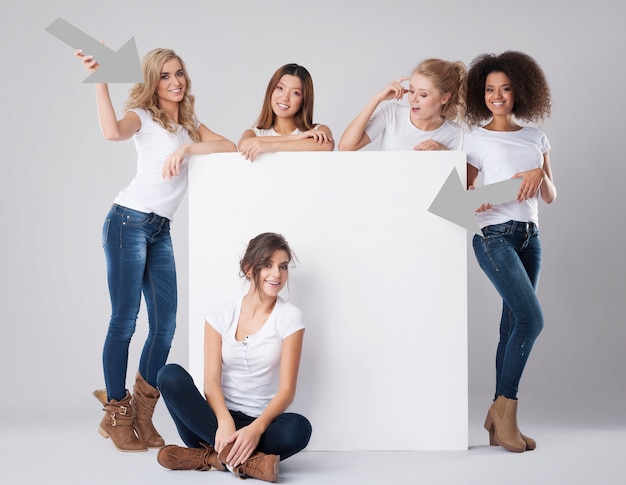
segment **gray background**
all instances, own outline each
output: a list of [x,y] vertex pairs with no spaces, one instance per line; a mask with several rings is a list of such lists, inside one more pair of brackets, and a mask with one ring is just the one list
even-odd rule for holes
[[[529,362],[520,391],[525,406],[536,407],[548,420],[567,414],[584,419],[614,407],[625,394],[625,258],[623,254],[622,185],[625,175],[622,120],[626,79],[623,60],[625,4],[600,0],[591,7],[559,1],[536,0],[491,2],[472,0],[421,2],[400,0],[291,2],[282,0],[218,2],[177,1],[5,1],[0,8],[0,31],[2,35],[2,221],[2,336],[0,343],[1,420],[68,415],[90,406],[99,420],[98,406],[88,394],[102,383],[100,355],[109,313],[104,260],[100,243],[101,224],[113,198],[134,174],[134,144],[105,142],[98,127],[93,86],[80,83],[86,76],[69,47],[43,30],[59,16],[116,49],[134,34],[140,55],[157,46],[172,47],[187,61],[201,121],[235,142],[258,114],[267,80],[278,66],[291,61],[305,65],[312,73],[316,90],[315,121],[330,125],[336,140],[372,94],[397,77],[407,75],[420,60],[430,56],[469,63],[477,54],[514,49],[530,53],[543,66],[553,91],[553,117],[543,125],[553,146],[551,156],[559,197],[554,205],[540,207],[544,260],[539,292],[547,322]],[[487,401],[493,386],[493,362],[500,309],[499,299],[470,254],[468,258],[469,314],[469,392]],[[169,361],[187,363],[187,207],[183,204],[173,226],[180,287],[179,325]],[[143,308],[131,350],[130,383],[145,333],[145,316]],[[112,96],[119,113],[130,85],[112,86]]]

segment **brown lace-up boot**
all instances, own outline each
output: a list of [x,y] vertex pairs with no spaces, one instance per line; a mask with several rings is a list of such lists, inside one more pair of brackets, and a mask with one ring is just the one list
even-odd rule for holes
[[152,418],[156,404],[160,396],[159,391],[144,380],[138,371],[136,375],[136,381],[134,386],[133,403],[135,412],[133,422],[139,438],[143,440],[147,447],[152,448],[159,448],[165,445],[165,442],[154,427],[152,422]]
[[157,461],[164,467],[173,470],[197,470],[204,471],[214,469],[225,470],[225,467],[219,462],[217,452],[209,445],[205,443],[201,443],[203,448],[187,448],[174,445],[167,445],[160,449],[157,455]]
[[[246,462],[236,467],[226,466],[230,471],[238,477],[244,479],[249,477],[270,482],[276,482],[278,477],[280,456],[276,455],[265,454],[256,450]],[[218,457],[220,462],[224,463],[234,443],[230,443],[223,448]]]
[[108,401],[106,389],[93,391],[93,394],[104,406],[105,415],[100,424],[98,431],[104,438],[110,438],[116,447],[121,451],[132,452],[147,451],[147,448],[143,441],[136,435],[133,425],[133,410],[132,401],[130,393],[126,390],[126,395],[123,400],[118,401],[114,400]]

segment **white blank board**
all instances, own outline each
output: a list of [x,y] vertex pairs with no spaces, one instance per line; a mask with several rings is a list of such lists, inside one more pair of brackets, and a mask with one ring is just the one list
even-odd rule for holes
[[314,427],[308,450],[462,450],[468,447],[466,230],[426,211],[453,167],[465,175],[464,152],[361,152],[312,152],[264,154],[252,164],[237,153],[194,156],[190,161],[189,214],[189,259],[190,373],[202,391],[204,315],[210,306],[234,299],[248,289],[239,274],[239,263],[248,241],[261,232],[279,232],[285,236],[298,259],[283,294],[303,311],[306,330],[296,399],[289,410],[305,415]]

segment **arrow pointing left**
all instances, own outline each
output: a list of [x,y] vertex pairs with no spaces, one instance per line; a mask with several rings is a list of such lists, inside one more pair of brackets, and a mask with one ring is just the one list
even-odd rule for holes
[[116,52],[59,17],[44,30],[75,49],[82,49],[86,54],[93,55],[100,67],[82,82],[86,83],[130,83],[143,82],[143,76],[134,37],[132,37]]
[[476,219],[474,209],[483,203],[497,204],[515,200],[522,181],[520,178],[510,179],[479,187],[474,190],[465,190],[456,169],[452,169],[448,177],[430,206],[428,211],[477,234],[481,234],[480,227]]

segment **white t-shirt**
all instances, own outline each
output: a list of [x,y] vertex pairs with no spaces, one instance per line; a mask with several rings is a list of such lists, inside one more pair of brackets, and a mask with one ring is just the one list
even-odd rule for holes
[[[550,145],[547,137],[544,132],[534,126],[527,126],[517,131],[511,132],[494,131],[479,127],[470,131],[464,138],[464,150],[467,155],[467,162],[476,168],[482,173],[484,186],[490,184],[509,179],[517,173],[543,167],[543,154],[550,150]],[[507,222],[511,220],[538,223],[538,206],[539,192],[535,197],[521,202],[513,201],[495,205],[488,211],[476,214],[480,227]]]
[[179,175],[167,180],[163,180],[162,173],[163,165],[167,157],[173,153],[179,146],[192,142],[187,131],[180,125],[176,133],[170,133],[153,120],[151,115],[146,109],[130,109],[140,117],[141,127],[133,136],[137,153],[137,167],[136,174],[128,186],[121,191],[114,200],[115,203],[141,212],[154,213],[172,220],[175,212],[178,208],[185,194],[188,184],[188,163],[182,163]]
[[[267,129],[261,129],[254,127],[250,129],[252,129],[257,137],[274,136],[282,136],[277,133],[273,128],[274,127]],[[289,135],[293,135],[303,133],[297,128]],[[319,127],[319,123],[318,125],[315,125],[313,129],[315,130]]]
[[251,417],[257,417],[261,414],[278,391],[280,363],[283,340],[295,332],[305,328],[300,311],[296,306],[286,301],[279,296],[270,315],[262,327],[254,334],[245,337],[244,341],[236,341],[236,334],[243,297],[227,305],[212,310],[206,315],[206,320],[222,337],[222,387],[227,408],[234,411],[239,411]]
[[445,146],[451,150],[460,150],[462,142],[463,133],[459,125],[446,119],[440,127],[435,130],[429,131],[421,130],[413,125],[410,119],[410,106],[394,102],[388,102],[378,108],[366,125],[365,132],[372,142],[379,136],[381,136],[379,150],[384,151],[400,151],[413,150],[415,146],[424,141],[431,139]]

